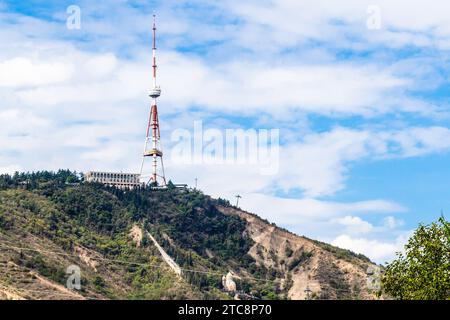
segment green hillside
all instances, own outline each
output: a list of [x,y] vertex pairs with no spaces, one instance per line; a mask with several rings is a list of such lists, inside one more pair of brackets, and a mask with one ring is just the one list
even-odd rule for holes
[[[303,237],[301,241],[310,241],[318,249],[296,252],[286,268],[282,263],[266,263],[250,253],[252,247],[260,246],[250,236],[248,230],[249,222],[236,214],[224,214],[225,209],[235,210],[227,201],[213,199],[196,190],[170,187],[166,190],[154,190],[147,188],[132,190],[122,190],[97,184],[83,183],[77,174],[67,171],[60,171],[56,173],[46,172],[0,176],[0,293],[2,288],[4,297],[17,295],[26,298],[74,299],[78,298],[101,299],[224,299],[232,297],[222,291],[222,276],[231,270],[240,277],[236,281],[238,289],[254,298],[267,299],[288,299],[294,276],[307,266],[309,258],[315,254],[340,255],[337,259],[349,261],[362,268],[370,262],[367,258],[323,244],[317,244]],[[82,291],[66,292],[56,285],[65,286],[67,278],[66,270],[69,265],[78,265],[82,272]],[[163,261],[158,251],[145,232],[150,232],[173,259],[184,269],[181,277],[177,277]],[[129,234],[134,225],[144,230],[138,245]],[[357,297],[354,293],[362,291],[348,289],[342,298]],[[336,288],[349,287],[345,284],[346,278],[341,276]],[[325,274],[321,274],[317,281],[337,280]],[[329,291],[329,295],[339,297],[339,291]]]

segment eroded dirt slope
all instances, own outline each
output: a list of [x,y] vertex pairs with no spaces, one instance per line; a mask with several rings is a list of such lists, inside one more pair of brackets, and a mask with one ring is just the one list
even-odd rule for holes
[[246,231],[255,243],[248,253],[260,264],[277,271],[284,283],[289,289],[289,298],[294,299],[306,299],[305,290],[308,286],[311,291],[311,297],[322,299],[377,299],[375,292],[367,287],[367,268],[373,264],[369,261],[358,257],[347,251],[332,247],[304,237],[299,236],[279,228],[250,213],[230,207],[219,206],[219,210],[228,215],[237,215],[248,222]]

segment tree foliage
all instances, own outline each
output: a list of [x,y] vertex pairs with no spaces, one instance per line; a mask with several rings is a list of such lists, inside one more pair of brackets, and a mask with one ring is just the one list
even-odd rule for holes
[[404,254],[399,253],[397,259],[388,265],[382,280],[384,291],[389,295],[397,299],[426,300],[437,300],[450,299],[450,224],[442,216],[438,221],[428,225],[420,225],[406,245]]

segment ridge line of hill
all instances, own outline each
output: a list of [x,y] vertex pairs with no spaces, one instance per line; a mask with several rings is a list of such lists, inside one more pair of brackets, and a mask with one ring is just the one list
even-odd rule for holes
[[[66,267],[75,264],[81,268],[83,289],[79,292],[82,296],[103,299],[229,299],[234,297],[223,290],[221,277],[232,270],[236,277],[236,289],[256,299],[306,299],[305,289],[310,288],[312,299],[377,299],[376,293],[368,287],[367,267],[375,265],[364,256],[297,235],[268,222],[254,214],[242,211],[223,199],[214,199],[198,190],[170,188],[163,190],[145,188],[123,190],[94,183],[83,183],[78,175],[67,170],[54,173],[44,172],[0,176],[0,243],[15,242],[37,250],[33,252],[22,250],[10,251],[2,250],[0,261],[0,287],[11,288],[0,291],[0,298],[12,297],[8,292],[15,288],[35,290],[24,298],[57,298],[49,293],[49,285],[35,277],[33,273],[53,283],[64,285],[67,279]],[[184,272],[182,279],[176,275],[159,248]],[[143,229],[140,233],[132,230],[137,224]],[[51,252],[70,254],[63,256]]]

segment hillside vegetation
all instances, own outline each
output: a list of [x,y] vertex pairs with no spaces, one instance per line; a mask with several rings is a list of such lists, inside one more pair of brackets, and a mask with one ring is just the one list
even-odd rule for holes
[[[122,190],[97,184],[83,183],[77,174],[67,171],[60,171],[56,173],[46,172],[0,176],[0,298],[13,299],[225,299],[233,297],[222,290],[222,276],[230,271],[234,274],[238,289],[246,298],[261,299],[304,299],[306,286],[312,290],[312,298],[333,299],[368,299],[376,297],[366,286],[366,268],[372,264],[366,257],[292,234],[251,214],[238,209],[221,199],[213,199],[197,190],[170,187],[166,190],[153,190],[149,188]],[[183,270],[182,277],[177,276],[164,262],[146,232],[150,233]],[[70,290],[65,287],[69,276],[66,272],[69,266],[78,266],[81,270],[81,290]]]

